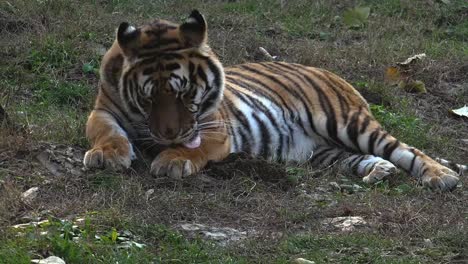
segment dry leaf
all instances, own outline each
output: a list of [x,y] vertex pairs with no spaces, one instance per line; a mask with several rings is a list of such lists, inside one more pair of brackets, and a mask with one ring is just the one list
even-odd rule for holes
[[385,80],[388,84],[393,85],[398,85],[402,89],[408,92],[419,93],[426,93],[427,91],[423,82],[414,78],[415,72],[415,63],[426,57],[426,54],[422,53],[407,58],[404,62],[396,63],[396,65],[388,67],[385,72]]
[[458,116],[467,117],[468,117],[468,106],[465,105],[465,106],[458,109],[454,109],[450,110],[451,112],[452,113]]
[[403,62],[397,63],[397,65],[402,66],[409,66],[409,65],[414,63],[420,60],[421,60],[426,57],[426,55],[425,53],[421,53],[408,58]]
[[401,78],[401,75],[399,70],[397,67],[391,66],[386,69],[385,76],[385,81],[392,85],[398,84]]

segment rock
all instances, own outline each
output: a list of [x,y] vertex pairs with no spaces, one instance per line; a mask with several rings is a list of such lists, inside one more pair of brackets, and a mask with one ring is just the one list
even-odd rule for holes
[[328,184],[332,187],[332,189],[340,191],[341,189],[340,185],[336,182],[333,181]]
[[339,186],[341,190],[345,191],[350,194],[358,192],[360,192],[364,191],[364,188],[361,186],[357,184],[341,184]]
[[35,259],[31,260],[32,263],[45,264],[66,264],[66,262],[62,259],[58,257],[54,256],[51,256],[45,259],[39,260],[40,259]]
[[357,228],[368,226],[368,224],[362,217],[358,216],[349,216],[345,217],[338,217],[325,219],[322,223],[326,225],[331,225],[343,232],[348,232],[353,231]]
[[296,264],[315,264],[315,262],[313,261],[302,258],[298,258],[294,260],[293,263]]
[[424,246],[427,248],[431,248],[435,246],[434,245],[433,242],[429,239],[424,239],[423,244],[424,242]]
[[201,235],[207,239],[215,241],[221,245],[226,245],[231,242],[238,241],[247,237],[247,232],[237,230],[232,228],[226,227],[210,227],[205,225],[199,224],[195,224],[188,223],[184,224],[179,225],[183,230],[194,236],[198,235],[197,234]]
[[55,176],[62,176],[62,174],[60,172],[60,167],[56,164],[50,161],[49,153],[45,151],[43,152],[42,152],[36,156],[37,160],[46,168]]
[[154,189],[150,189],[145,192],[145,197],[146,201],[150,201],[149,200],[151,196],[155,191]]
[[30,205],[38,195],[39,191],[39,187],[33,187],[29,189],[28,190],[21,194],[21,200],[26,204]]
[[57,177],[61,177],[69,175],[75,176],[79,176],[83,175],[83,167],[82,163],[83,155],[83,150],[76,147],[72,147],[64,145],[58,145],[47,143],[42,146],[43,151],[38,154],[36,158],[51,174]]

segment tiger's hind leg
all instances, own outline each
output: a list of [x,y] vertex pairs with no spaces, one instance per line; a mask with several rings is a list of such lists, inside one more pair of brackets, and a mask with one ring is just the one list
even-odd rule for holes
[[431,158],[421,151],[398,140],[385,131],[381,126],[365,108],[361,107],[359,110],[350,112],[352,118],[348,119],[346,124],[339,129],[339,133],[333,134],[332,140],[334,140],[340,144],[352,149],[357,152],[374,155],[389,161],[416,178],[425,186],[435,190],[448,191],[453,190],[459,182],[458,173]]
[[315,150],[310,160],[312,165],[318,167],[329,166],[335,164],[340,167],[343,172],[355,175],[361,177],[365,183],[371,184],[375,183],[395,174],[398,170],[396,166],[392,163],[379,157],[372,155],[358,154],[354,154],[335,147],[321,146]]

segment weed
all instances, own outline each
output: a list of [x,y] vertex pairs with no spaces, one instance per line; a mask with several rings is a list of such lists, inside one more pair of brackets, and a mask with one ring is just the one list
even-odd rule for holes
[[427,135],[427,131],[429,130],[429,126],[416,117],[402,112],[392,112],[388,110],[382,105],[371,105],[371,110],[376,119],[381,123],[384,128],[397,138],[408,144],[415,146],[419,148],[425,148],[432,140],[428,137],[422,135]]

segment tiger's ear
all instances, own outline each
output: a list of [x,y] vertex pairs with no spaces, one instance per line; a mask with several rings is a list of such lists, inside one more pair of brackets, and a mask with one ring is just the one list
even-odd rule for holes
[[128,23],[126,22],[122,22],[124,23],[121,23],[117,31],[117,40],[121,48],[126,55],[128,55],[128,50],[135,46],[138,38],[139,32],[139,30],[132,26]]
[[190,15],[184,23],[180,25],[179,30],[180,30],[180,34],[182,38],[187,45],[191,47],[196,47],[200,46],[206,42],[207,38],[207,24],[202,14],[197,10],[193,10]]

